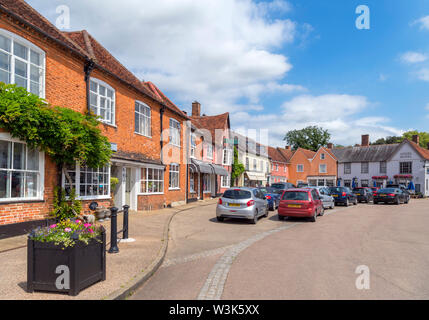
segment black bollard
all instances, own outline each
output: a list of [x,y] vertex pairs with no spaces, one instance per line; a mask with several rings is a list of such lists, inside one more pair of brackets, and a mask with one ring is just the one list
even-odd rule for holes
[[111,234],[110,249],[107,251],[110,253],[118,253],[119,251],[119,249],[117,245],[117,218],[118,208],[114,207],[112,207],[111,209],[110,207],[111,215]]
[[124,240],[128,239],[128,221],[129,205],[125,205],[123,206],[124,210],[123,225],[123,238]]

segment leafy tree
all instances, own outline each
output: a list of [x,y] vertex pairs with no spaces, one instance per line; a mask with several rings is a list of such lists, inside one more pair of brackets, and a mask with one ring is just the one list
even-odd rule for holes
[[429,141],[429,132],[424,132],[422,131],[420,132],[416,130],[412,131],[404,132],[403,137],[412,141],[413,134],[414,135],[419,135],[419,143],[421,147],[426,148],[427,148]]
[[309,126],[305,128],[300,130],[294,130],[287,132],[283,140],[285,140],[294,149],[303,148],[308,149],[313,151],[317,151],[321,146],[326,146],[329,141],[331,136],[329,132],[321,127],[315,126]]
[[235,184],[236,179],[240,177],[245,171],[245,167],[239,160],[238,154],[238,150],[237,146],[234,146],[234,160],[232,164],[232,170],[231,177],[231,181]]
[[[15,138],[25,141],[29,148],[43,150],[57,164],[70,182],[70,178],[66,169],[68,165],[74,165],[76,162],[94,168],[104,166],[109,163],[111,152],[110,143],[98,127],[99,123],[96,116],[89,114],[83,114],[70,109],[50,105],[44,100],[20,87],[0,82],[0,127],[6,130]],[[61,195],[56,198],[61,199]]]
[[402,142],[404,138],[403,137],[395,136],[387,136],[389,137],[377,139],[375,142],[371,143],[371,145],[379,145],[390,144],[394,144],[401,143]]

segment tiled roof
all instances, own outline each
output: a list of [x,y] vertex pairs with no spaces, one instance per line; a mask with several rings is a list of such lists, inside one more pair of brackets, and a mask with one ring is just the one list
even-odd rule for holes
[[292,149],[277,148],[277,149],[287,161],[288,163],[294,154],[294,151],[290,150]]
[[316,153],[316,152],[306,149],[302,148],[298,148],[297,152],[299,150],[304,153],[305,156],[309,159],[315,158],[314,157]]
[[429,160],[429,150],[424,148],[412,141],[407,140],[409,141],[409,142],[414,148],[425,160]]
[[0,0],[0,10],[15,17],[39,32],[40,32],[52,39],[82,55],[87,57],[87,52],[83,48],[77,44],[71,39],[66,36],[44,17],[23,0]]
[[278,149],[280,148],[274,148],[269,146],[268,149],[268,154],[272,161],[281,162],[287,163],[288,161]]
[[332,150],[333,149],[325,148],[323,149],[326,150],[332,157],[336,159],[336,157]]
[[395,152],[400,144],[391,144],[389,145],[373,145],[362,147],[363,146],[356,147],[338,148],[332,149],[332,151],[339,163],[350,162],[374,162],[387,161]]
[[212,139],[213,143],[216,138],[215,133],[216,133],[216,129],[223,130],[226,128],[226,130],[229,130],[229,112],[221,114],[212,116],[192,116],[190,117],[191,121],[197,128],[209,130],[211,135],[212,135]]

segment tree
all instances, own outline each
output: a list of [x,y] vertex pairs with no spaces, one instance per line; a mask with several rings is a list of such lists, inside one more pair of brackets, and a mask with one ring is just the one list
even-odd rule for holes
[[109,163],[111,154],[111,147],[107,137],[102,135],[97,117],[91,114],[83,114],[70,109],[50,105],[44,100],[20,87],[0,82],[0,127],[8,131],[12,137],[25,141],[29,148],[44,151],[57,164],[70,183],[70,178],[66,169],[68,165],[82,164],[93,168],[102,167]]
[[283,140],[284,140],[295,149],[301,148],[308,149],[313,151],[317,151],[321,146],[326,146],[329,141],[331,136],[329,132],[321,127],[315,126],[309,126],[305,128],[300,130],[295,130],[287,132]]
[[232,164],[231,181],[234,185],[235,184],[236,179],[240,177],[245,171],[245,167],[239,160],[238,155],[238,151],[237,146],[234,146],[234,160]]
[[402,142],[404,138],[403,137],[395,136],[387,136],[389,137],[377,139],[375,142],[371,143],[371,145],[379,145],[390,144],[394,144],[401,143]]
[[429,139],[429,132],[424,132],[422,131],[420,132],[416,130],[412,131],[405,132],[402,137],[412,141],[413,134],[414,135],[418,135],[419,137],[419,143],[421,147],[426,148],[428,147]]

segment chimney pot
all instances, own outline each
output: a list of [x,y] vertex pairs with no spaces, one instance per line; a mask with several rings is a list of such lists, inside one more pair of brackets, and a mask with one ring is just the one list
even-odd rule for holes
[[412,137],[412,141],[418,145],[419,145],[419,135],[413,135]]
[[327,146],[328,149],[333,149],[333,143],[328,143]]
[[286,146],[285,148],[286,150],[290,150],[290,146]]
[[192,116],[200,116],[201,112],[201,104],[199,102],[195,101],[192,104]]
[[366,147],[369,146],[369,136],[367,133],[366,135],[362,135],[361,144],[362,147]]

